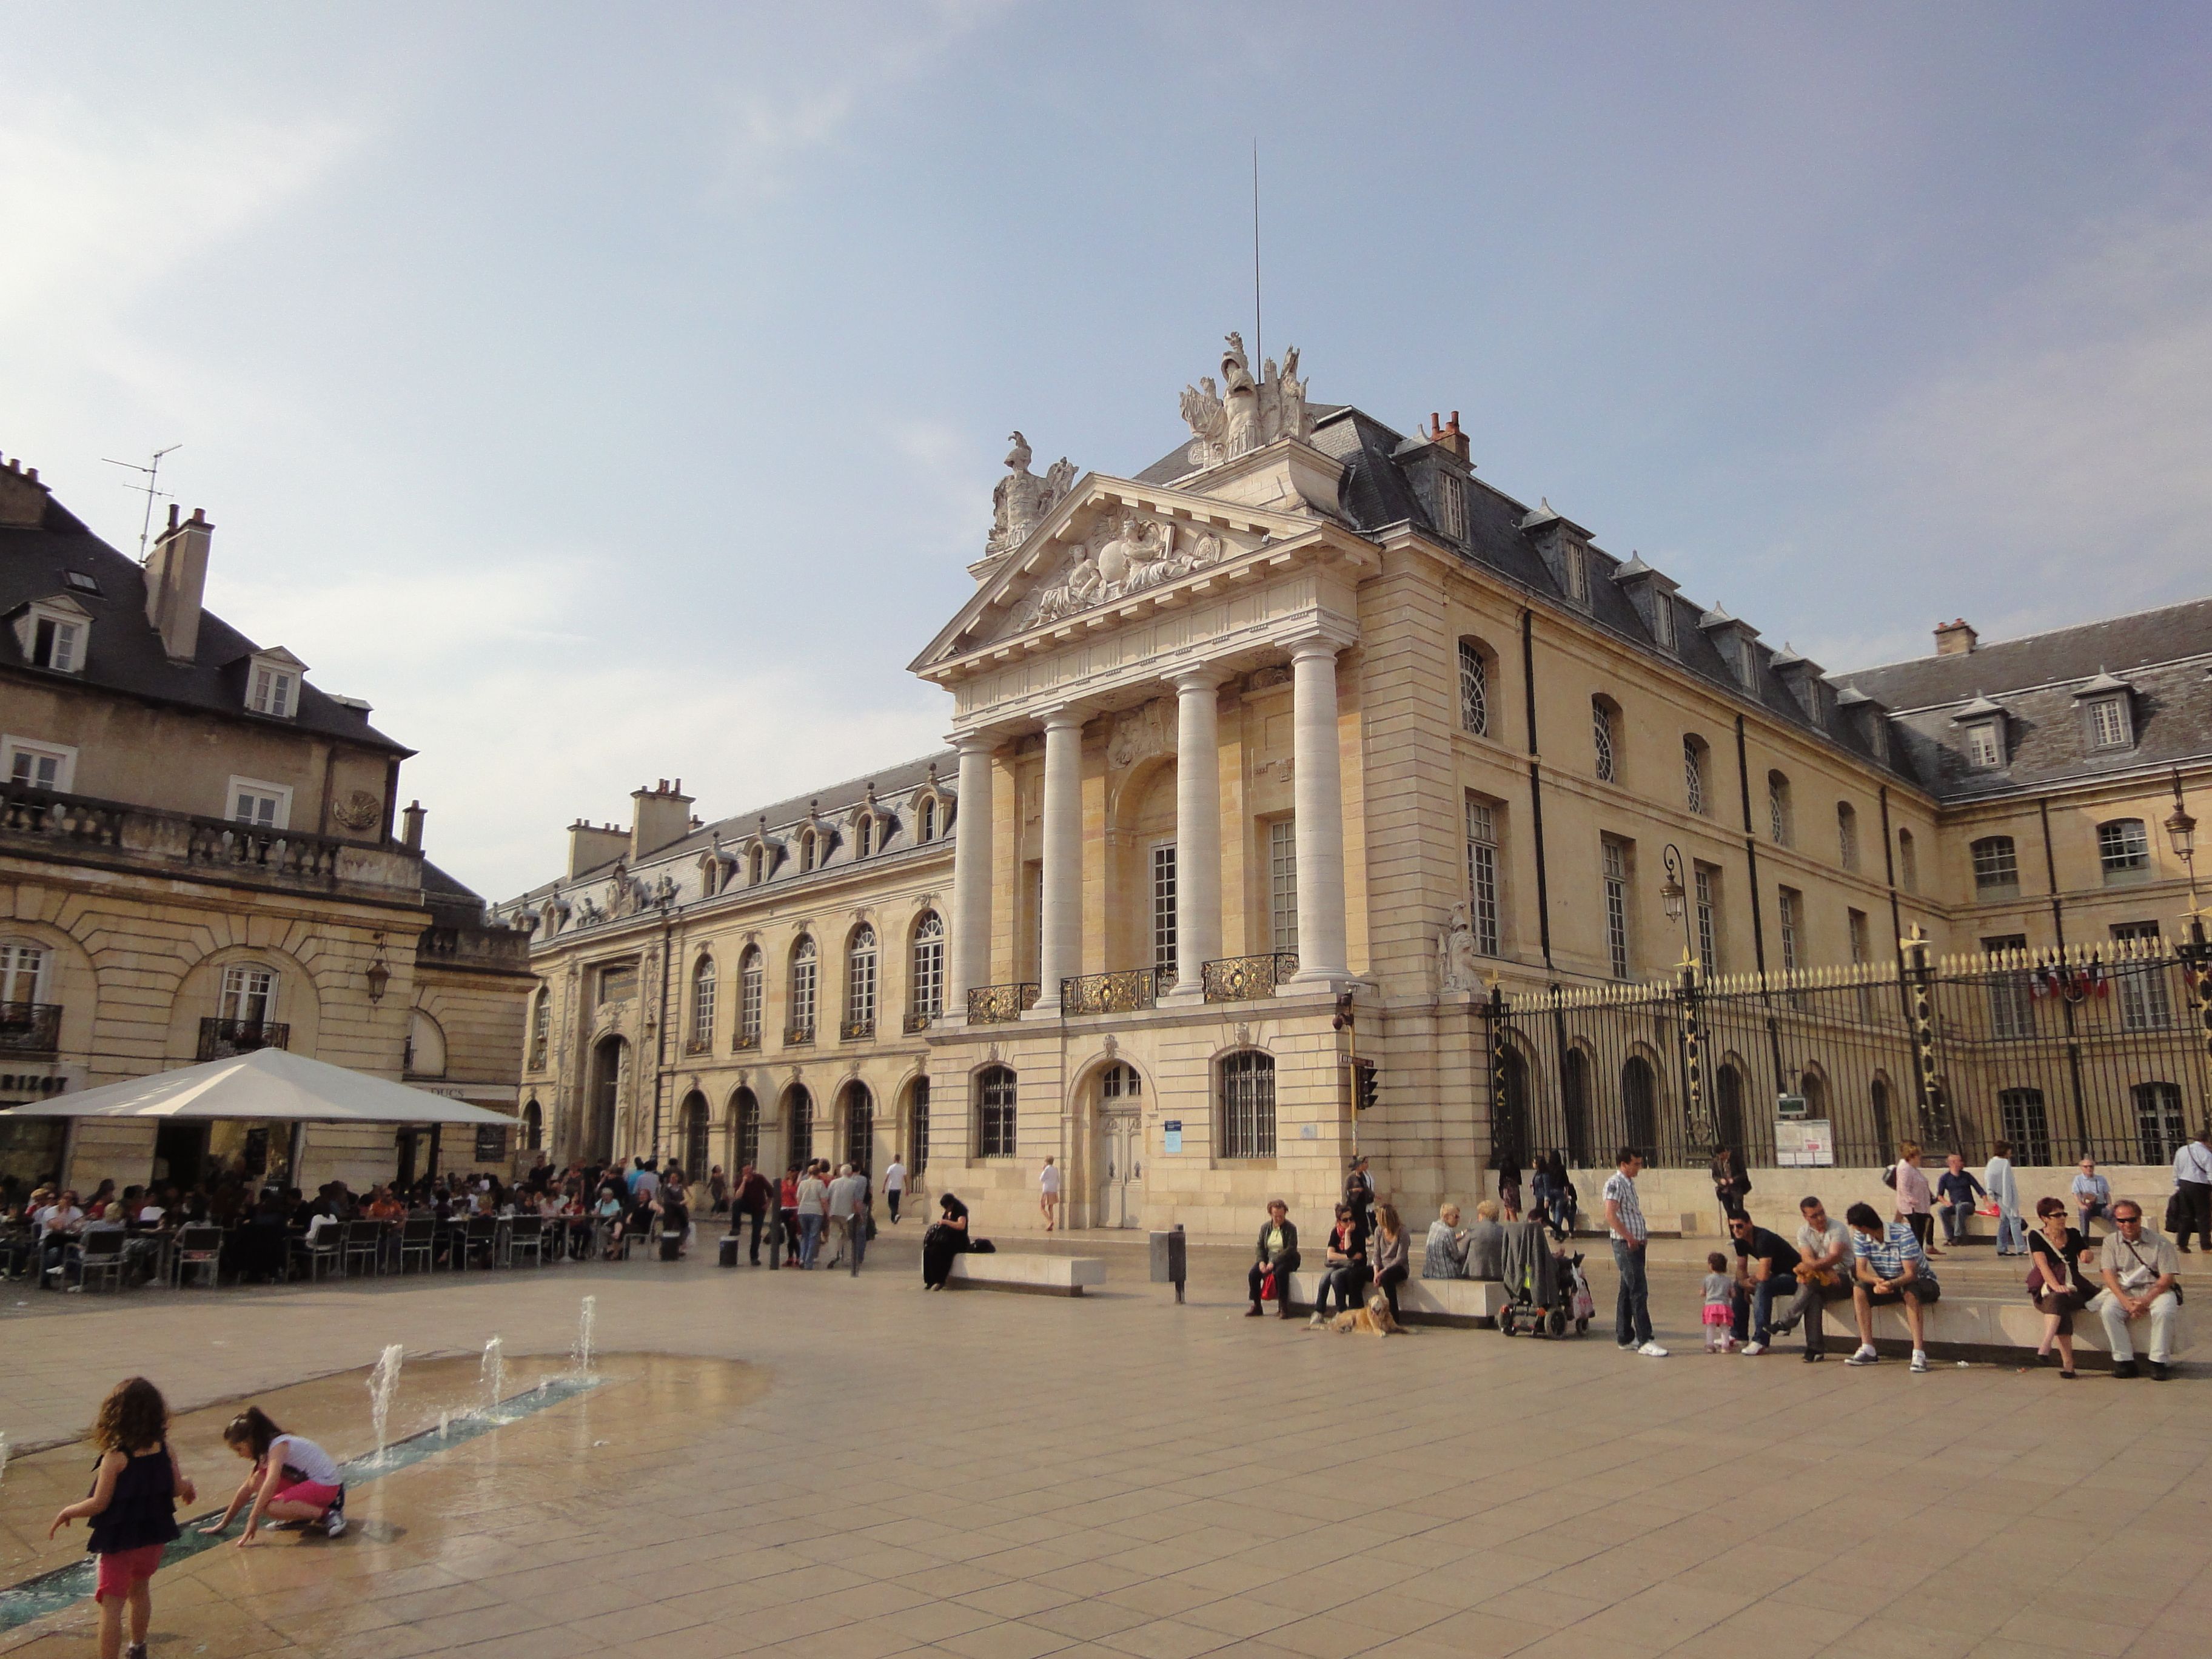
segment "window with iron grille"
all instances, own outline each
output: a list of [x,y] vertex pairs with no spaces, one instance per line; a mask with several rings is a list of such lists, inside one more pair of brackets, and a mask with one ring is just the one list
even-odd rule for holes
[[2048,1167],[2051,1162],[2051,1146],[2043,1092],[2030,1087],[2000,1090],[1998,1098],[2002,1138],[2009,1141],[2015,1150],[2014,1163],[2024,1167]]
[[943,1012],[945,930],[941,917],[933,910],[925,914],[915,928],[911,973],[911,1012],[919,1018],[936,1019]]
[[2169,1164],[2189,1138],[2185,1125],[2180,1089],[2172,1082],[2156,1081],[2132,1085],[2131,1093],[2136,1111],[2139,1141],[2139,1163],[2153,1165]]
[[792,1030],[812,1033],[816,1022],[816,997],[818,963],[817,945],[810,936],[800,938],[793,952],[789,980],[789,1016],[787,1024]]
[[1154,969],[1164,982],[1176,973],[1177,949],[1177,872],[1176,843],[1166,842],[1155,845],[1151,852],[1152,910],[1152,939]]
[[1494,957],[1499,953],[1499,902],[1498,873],[1498,843],[1493,805],[1470,797],[1466,802],[1468,860],[1471,917],[1474,947],[1480,954]]
[[1481,648],[1472,640],[1461,640],[1459,646],[1461,720],[1464,731],[1482,736],[1487,734],[1487,664]]
[[695,969],[692,988],[692,1038],[696,1043],[705,1045],[712,1042],[715,1020],[716,971],[712,957],[703,957]]
[[2015,843],[2009,836],[1989,836],[1974,841],[1969,847],[1977,890],[2016,889],[2019,882]]
[[985,1068],[976,1079],[978,1156],[984,1158],[1012,1157],[1016,1155],[1016,1073],[1009,1067],[996,1066]]
[[1221,1157],[1227,1159],[1273,1158],[1276,1154],[1275,1066],[1272,1057],[1257,1050],[1243,1050],[1226,1056],[1220,1063]]
[[1273,949],[1279,952],[1294,952],[1298,949],[1297,848],[1294,821],[1289,817],[1272,821],[1268,827],[1271,933]]
[[910,1176],[919,1177],[927,1167],[929,1151],[931,1087],[929,1079],[918,1078],[911,1086],[909,1099],[909,1153],[907,1161]]
[[1686,734],[1683,740],[1684,779],[1686,806],[1692,812],[1702,816],[1707,812],[1705,782],[1706,745],[1696,737]]
[[845,1023],[853,1029],[872,1028],[876,1016],[878,953],[876,935],[872,927],[863,924],[854,932],[848,946]]
[[1605,899],[1607,944],[1612,976],[1625,980],[1630,977],[1629,933],[1626,849],[1621,842],[1607,838],[1601,845]]
[[2107,882],[2148,872],[2150,866],[2149,848],[2143,820],[2131,818],[2107,822],[2098,826],[2097,834],[2102,873]]
[[2129,748],[2133,742],[2127,696],[2120,695],[2092,700],[2087,705],[2093,747],[2098,749]]
[[[2111,978],[2116,982],[2121,1026],[2125,1031],[2161,1029],[2172,1024],[2172,1006],[2166,979],[2166,969],[2162,952],[2152,952],[2148,959],[2135,956],[2120,960],[2111,969]],[[2109,934],[2116,941],[2159,941],[2161,937],[2159,923],[2153,921],[2112,925]]]
[[[2032,973],[2026,970],[1990,972],[1988,987],[1992,1036],[2000,1039],[2017,1039],[2034,1036],[2034,1014]],[[1981,943],[1984,951],[1993,957],[2027,950],[2027,940],[2024,933],[1983,938]]]
[[763,957],[757,947],[749,947],[740,960],[737,1036],[740,1041],[757,1046],[761,1037],[764,995],[764,975]]
[[1701,971],[1709,979],[1721,970],[1718,959],[1717,921],[1718,872],[1712,866],[1698,865],[1694,867],[1693,881],[1698,945]]
[[1856,872],[1859,866],[1856,817],[1855,809],[1848,802],[1839,802],[1837,808],[1837,819],[1839,862],[1846,872]]
[[1614,725],[1611,707],[1605,699],[1593,699],[1591,706],[1595,775],[1601,781],[1613,782],[1616,775]]

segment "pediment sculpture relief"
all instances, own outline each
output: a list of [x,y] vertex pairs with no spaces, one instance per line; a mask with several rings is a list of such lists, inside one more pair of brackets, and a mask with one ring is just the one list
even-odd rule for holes
[[1212,532],[1192,535],[1172,521],[1126,514],[1097,529],[1075,548],[1057,574],[1041,585],[1014,611],[1011,631],[1018,632],[1107,604],[1184,576],[1243,550]]
[[1041,479],[1028,470],[1033,454],[1021,431],[1011,434],[1012,449],[1005,459],[1010,475],[998,483],[993,496],[993,526],[986,544],[987,557],[1010,553],[1022,545],[1036,526],[1067,494],[1078,474],[1065,455]]
[[1297,377],[1299,352],[1294,346],[1286,351],[1279,371],[1273,360],[1264,362],[1261,377],[1255,383],[1239,332],[1229,333],[1221,360],[1222,383],[1218,388],[1212,377],[1202,377],[1196,389],[1187,386],[1181,398],[1181,415],[1194,434],[1186,453],[1193,467],[1202,469],[1223,463],[1284,437],[1310,438],[1315,422],[1305,401],[1305,382]]

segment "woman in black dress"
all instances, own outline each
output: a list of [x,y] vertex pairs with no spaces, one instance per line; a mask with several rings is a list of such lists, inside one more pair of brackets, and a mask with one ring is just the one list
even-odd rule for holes
[[2038,1229],[2027,1236],[2033,1263],[2028,1280],[2029,1292],[2039,1311],[2045,1316],[2045,1328],[2038,1352],[2039,1362],[2048,1365],[2054,1339],[2059,1350],[2062,1378],[2075,1377],[2072,1316],[2086,1308],[2094,1295],[2080,1272],[2079,1259],[2087,1245],[2081,1233],[2067,1222],[2065,1200],[2046,1196],[2037,1204]]
[[940,1218],[929,1228],[924,1237],[922,1253],[923,1283],[926,1290],[941,1290],[946,1282],[955,1256],[969,1249],[968,1206],[949,1192],[940,1195]]

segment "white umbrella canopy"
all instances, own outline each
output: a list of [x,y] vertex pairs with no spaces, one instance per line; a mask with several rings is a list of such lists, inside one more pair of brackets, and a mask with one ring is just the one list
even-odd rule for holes
[[429,1124],[441,1123],[514,1126],[511,1116],[429,1092],[380,1079],[276,1048],[264,1048],[243,1055],[212,1061],[7,1109],[7,1116],[193,1120],[236,1119],[352,1123]]

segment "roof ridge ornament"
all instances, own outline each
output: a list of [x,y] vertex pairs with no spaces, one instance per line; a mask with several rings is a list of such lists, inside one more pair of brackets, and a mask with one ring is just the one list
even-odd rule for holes
[[1200,469],[1212,467],[1285,437],[1310,440],[1314,428],[1313,416],[1305,398],[1305,381],[1297,376],[1300,352],[1295,345],[1286,349],[1279,370],[1273,360],[1265,360],[1255,382],[1239,331],[1227,334],[1220,362],[1221,386],[1211,377],[1201,377],[1196,388],[1187,385],[1180,399],[1180,413],[1194,435],[1186,453],[1190,465]]

